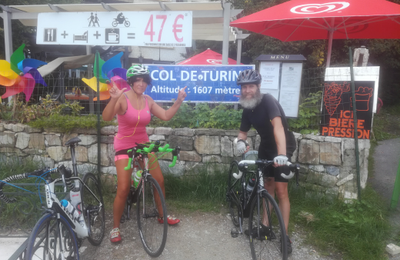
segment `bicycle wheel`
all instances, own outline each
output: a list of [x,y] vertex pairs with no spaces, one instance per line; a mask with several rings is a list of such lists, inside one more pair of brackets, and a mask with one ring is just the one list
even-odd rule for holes
[[234,160],[231,164],[229,171],[228,178],[227,201],[228,202],[230,215],[233,223],[236,227],[239,227],[239,225],[243,225],[243,217],[241,205],[242,191],[240,181],[242,179],[237,179],[233,177],[233,173],[239,174],[238,162]]
[[[146,180],[144,180],[139,188],[139,195],[137,203],[137,216],[139,235],[145,250],[152,257],[158,257],[162,252],[165,246],[167,235],[167,221],[164,221],[162,225],[158,221],[158,217],[161,215],[166,218],[167,214],[166,209],[165,200],[160,187],[156,180],[149,175]],[[156,197],[159,196],[162,209],[162,214],[160,214],[156,204]]]
[[74,233],[71,227],[65,218],[60,215],[58,219],[56,214],[47,213],[39,219],[32,231],[29,238],[26,250],[25,260],[59,259],[78,260],[79,256],[77,241]]
[[[282,259],[286,260],[288,256],[287,252],[285,235],[286,237],[285,225],[278,206],[275,200],[265,191],[263,191],[260,196],[255,196],[252,202],[249,220],[249,238],[252,256],[253,259]],[[283,237],[282,248],[285,250],[281,250],[281,237]]]
[[86,185],[83,185],[81,190],[82,204],[82,211],[84,215],[85,222],[89,230],[89,235],[88,239],[91,244],[96,246],[101,244],[105,231],[105,214],[104,203],[102,195],[101,188],[97,179],[92,173],[87,173],[83,178],[83,183]]

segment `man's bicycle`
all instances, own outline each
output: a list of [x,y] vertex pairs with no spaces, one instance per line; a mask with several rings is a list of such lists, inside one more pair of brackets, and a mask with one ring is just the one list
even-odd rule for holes
[[160,152],[161,156],[166,153],[172,152],[173,160],[169,167],[173,167],[179,155],[180,148],[169,148],[168,143],[163,146],[158,141],[154,143],[137,144],[137,146],[129,150],[128,149],[129,161],[124,170],[134,169],[133,174],[137,171],[141,171],[142,176],[136,189],[132,185],[129,192],[126,205],[127,219],[130,219],[130,211],[132,204],[137,203],[137,221],[140,238],[146,252],[153,257],[157,257],[163,252],[166,242],[168,225],[165,218],[162,224],[158,221],[159,217],[166,218],[167,214],[165,199],[158,183],[151,175],[148,155],[155,156],[152,152]]
[[[279,207],[275,200],[267,191],[264,187],[263,168],[275,163],[271,160],[254,159],[247,159],[244,153],[243,158],[239,163],[235,160],[231,162],[228,178],[228,187],[226,195],[232,221],[235,227],[231,232],[232,237],[236,237],[240,234],[244,233],[243,230],[244,219],[248,217],[248,228],[245,232],[249,235],[249,239],[252,257],[254,259],[288,259],[286,234],[284,222]],[[299,166],[288,162],[292,174],[288,176],[282,173],[284,178],[292,178],[296,172],[296,180],[297,182]],[[252,151],[247,154],[257,154]]]
[[[82,179],[78,176],[75,154],[75,147],[81,140],[77,137],[68,140],[65,145],[70,147],[72,164],[72,171],[67,168],[62,164],[52,169],[47,168],[28,173],[21,174],[10,176],[0,182],[0,199],[7,203],[15,202],[16,198],[8,198],[4,195],[3,186],[9,184],[13,181],[33,177],[44,182],[45,212],[35,225],[29,237],[25,254],[25,260],[38,259],[58,259],[79,260],[79,254],[78,250],[84,238],[88,238],[89,242],[94,245],[100,245],[104,236],[105,228],[105,213],[103,199],[100,185],[97,178],[91,173],[86,173]],[[62,183],[64,193],[70,192],[74,196],[80,196],[81,200],[81,204],[74,209],[79,211],[79,218],[75,217],[74,214],[63,207],[56,195],[56,183]],[[53,179],[52,173],[57,173],[60,177]],[[38,185],[39,192],[40,194],[40,185]]]

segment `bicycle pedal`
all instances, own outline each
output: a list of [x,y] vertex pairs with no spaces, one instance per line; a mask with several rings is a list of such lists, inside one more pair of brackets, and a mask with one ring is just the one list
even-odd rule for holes
[[232,228],[231,231],[231,235],[233,238],[237,238],[238,237],[240,233],[237,228]]

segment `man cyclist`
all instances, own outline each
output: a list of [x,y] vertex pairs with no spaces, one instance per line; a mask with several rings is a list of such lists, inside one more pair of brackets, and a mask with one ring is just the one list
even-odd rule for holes
[[[288,254],[292,252],[292,247],[291,242],[287,234],[288,228],[290,209],[290,205],[288,191],[288,180],[282,177],[281,173],[290,174],[289,168],[286,164],[288,160],[292,155],[296,147],[294,136],[288,129],[288,125],[284,111],[276,99],[271,94],[261,94],[260,90],[261,76],[256,70],[249,69],[243,71],[238,75],[237,84],[241,86],[241,92],[240,103],[243,109],[240,131],[238,135],[237,150],[240,154],[248,151],[249,147],[246,142],[247,134],[252,125],[261,137],[261,141],[258,152],[258,158],[263,159],[274,160],[274,164],[264,169],[265,187],[272,197],[278,196],[279,201],[279,206],[285,224]],[[263,227],[262,232],[267,232],[268,219],[263,218]],[[245,234],[249,235],[249,231],[246,229]],[[270,234],[266,234],[261,236],[264,237]]]

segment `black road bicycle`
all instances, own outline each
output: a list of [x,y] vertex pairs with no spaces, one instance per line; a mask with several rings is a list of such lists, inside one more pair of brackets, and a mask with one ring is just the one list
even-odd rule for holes
[[[244,153],[243,158],[239,163],[235,160],[231,162],[228,178],[228,187],[226,195],[232,221],[235,227],[231,232],[232,237],[236,237],[243,232],[244,218],[248,219],[248,232],[252,258],[255,259],[281,259],[285,260],[288,258],[285,225],[279,207],[275,200],[267,191],[264,187],[263,168],[273,164],[273,161],[254,158],[255,159],[247,159]],[[296,181],[298,181],[298,174],[299,166],[288,162],[291,172],[288,176],[282,173],[282,177],[289,179],[296,175]],[[253,150],[247,153],[256,155]]]
[[[33,177],[35,177],[45,182],[44,188],[45,202],[45,213],[38,221],[31,232],[25,252],[24,257],[25,260],[38,259],[56,259],[79,260],[79,248],[84,238],[88,238],[89,242],[94,245],[100,245],[104,236],[105,228],[105,212],[103,199],[100,185],[96,176],[91,173],[86,173],[82,179],[78,176],[75,154],[75,147],[81,140],[77,137],[68,140],[65,145],[70,147],[72,164],[72,171],[67,168],[62,164],[52,169],[47,168],[28,173],[21,174],[10,176],[0,182],[0,199],[7,203],[15,202],[16,198],[7,198],[3,192],[3,186],[8,184],[13,181]],[[62,206],[55,192],[55,185],[62,182],[65,194],[69,190],[74,189],[81,198],[81,203],[80,207],[83,217],[75,218],[72,213]],[[57,173],[60,177],[53,180],[52,173]]]

